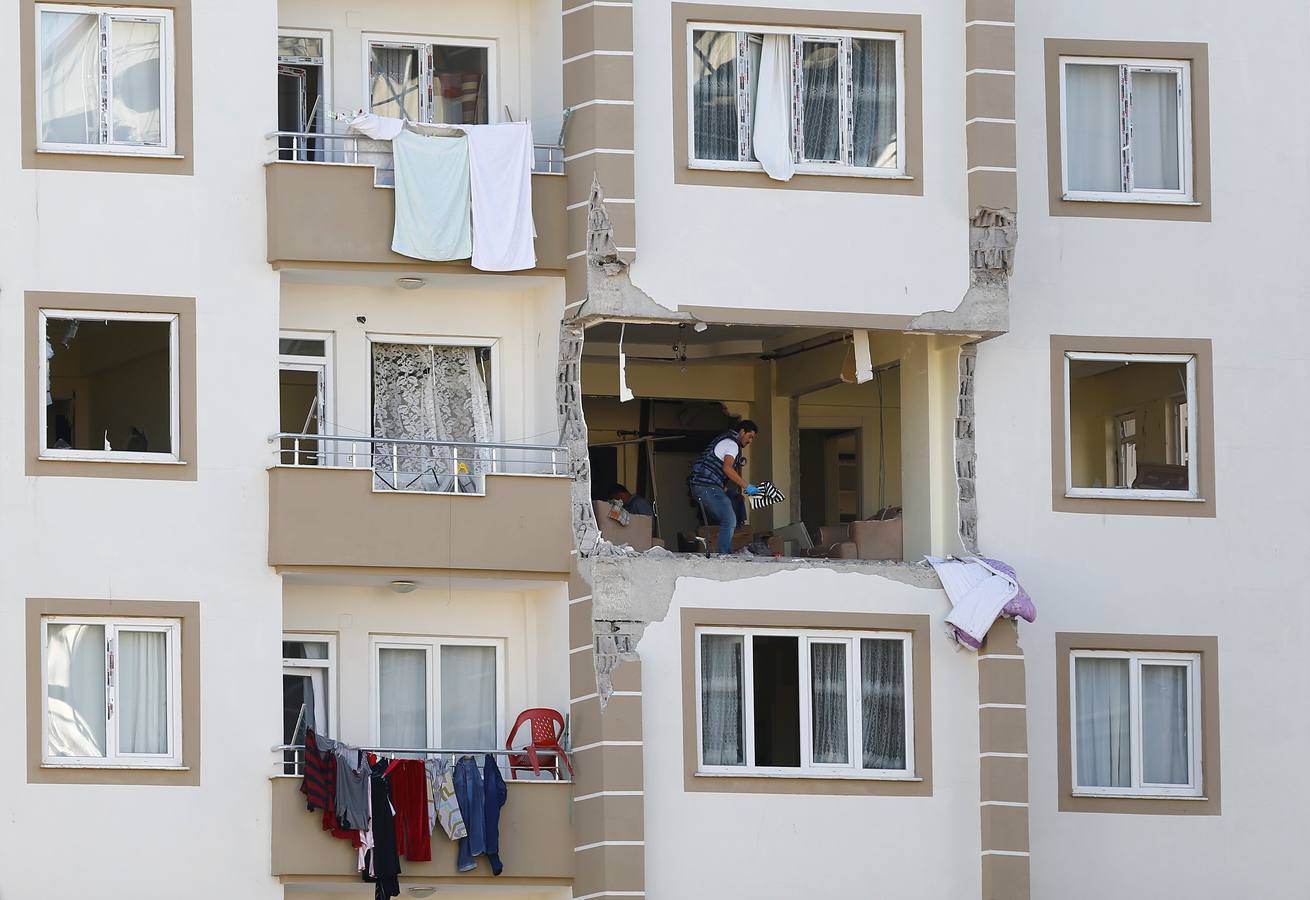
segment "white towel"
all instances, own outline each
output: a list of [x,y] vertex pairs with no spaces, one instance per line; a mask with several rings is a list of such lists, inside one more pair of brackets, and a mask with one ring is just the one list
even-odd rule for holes
[[530,125],[526,121],[491,125],[455,126],[468,134],[473,228],[472,266],[483,271],[509,271],[533,268],[536,264],[531,196],[531,175],[534,151]]
[[397,118],[379,116],[372,113],[359,113],[348,124],[350,129],[377,140],[392,140],[403,130],[404,120]]
[[403,129],[392,141],[395,164],[395,213],[392,248],[394,252],[415,258],[440,261],[468,258],[472,253],[469,170],[469,139],[461,137],[428,137]]
[[794,166],[791,145],[792,117],[791,98],[791,43],[789,35],[764,34],[752,141],[755,155],[770,178],[787,182],[793,176]]
[[931,556],[926,558],[935,570],[953,608],[946,618],[946,622],[963,632],[978,643],[982,642],[991,626],[1009,601],[1018,595],[1019,586],[1017,581],[977,557],[970,557],[964,560],[946,559]]

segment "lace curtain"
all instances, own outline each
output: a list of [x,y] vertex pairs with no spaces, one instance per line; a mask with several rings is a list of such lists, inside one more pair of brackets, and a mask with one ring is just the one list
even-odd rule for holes
[[901,770],[906,767],[905,727],[904,642],[897,640],[863,639],[860,642],[863,768],[869,769]]
[[813,762],[817,764],[849,764],[849,746],[847,688],[847,648],[845,644],[810,642],[811,665]]
[[888,40],[855,39],[851,41],[852,63],[853,127],[853,165],[861,167],[895,168],[897,164],[897,99],[896,44]]
[[[492,440],[492,422],[489,397],[476,348],[405,344],[373,344],[373,434],[379,438],[482,442]],[[374,444],[374,469],[378,480],[392,489],[472,493],[480,487],[481,476],[491,469],[491,452],[484,449],[437,447],[421,444]]]
[[743,637],[734,635],[707,635],[701,635],[701,708],[703,756],[705,765],[745,765],[745,751],[742,702]]
[[737,82],[736,63],[736,34],[731,32],[696,31],[693,38],[692,50],[694,61],[693,109],[695,157],[702,160],[736,160],[738,156]]
[[839,112],[840,84],[840,56],[838,43],[804,41],[802,48],[803,155],[805,159],[819,161],[840,161],[841,122]]

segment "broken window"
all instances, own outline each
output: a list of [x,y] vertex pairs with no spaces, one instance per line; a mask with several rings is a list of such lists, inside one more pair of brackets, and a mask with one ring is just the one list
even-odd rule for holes
[[278,38],[278,131],[279,159],[292,160],[327,161],[329,149],[321,139],[311,136],[325,132],[328,113],[325,96],[326,84],[326,36],[316,32],[280,32]]
[[1188,355],[1164,355],[1067,352],[1065,356],[1067,393],[1066,404],[1066,491],[1069,496],[1122,496],[1144,498],[1186,499],[1198,497],[1194,439],[1195,356]]
[[37,82],[40,149],[142,154],[169,154],[173,152],[172,14],[171,10],[53,5],[38,5]]
[[440,43],[402,40],[369,40],[368,93],[371,111],[379,115],[427,123],[484,124],[490,121],[491,99],[491,43],[444,41]]
[[1074,792],[1091,795],[1200,796],[1200,655],[1194,654],[1078,650],[1071,653]]
[[178,359],[178,316],[170,314],[42,310],[39,315],[44,344],[41,355],[42,379],[46,386],[44,436],[42,458],[172,461],[178,460],[179,390]]
[[498,736],[503,732],[502,643],[494,640],[408,637],[374,639],[374,687],[375,735],[381,747],[437,748],[466,751],[484,750],[498,746]]
[[1156,61],[1073,57],[1060,59],[1063,99],[1062,125],[1064,194],[1067,199],[1190,201],[1192,197],[1190,162],[1191,156],[1190,64],[1185,61]]
[[[873,175],[904,174],[903,121],[903,35],[893,33],[835,31],[819,29],[796,33],[782,29],[759,27],[747,32],[707,24],[689,28],[691,164],[712,168],[760,170],[753,144],[757,126],[788,148],[799,172],[821,173],[843,170]],[[790,111],[790,120],[778,119],[771,110],[779,97]],[[762,55],[787,57],[788,65],[762,64]],[[757,110],[767,110],[758,120]]]
[[330,421],[331,360],[329,350],[329,336],[321,333],[303,333],[283,332],[279,339],[279,431],[284,434],[301,436],[281,438],[279,463],[285,465],[322,465],[336,462],[327,458],[328,453],[341,448],[323,447],[312,436],[326,433],[325,422]]
[[[317,734],[336,735],[334,686],[335,674],[335,637],[327,635],[285,634],[282,643],[283,669],[283,743],[287,745],[304,744],[305,732],[312,730]],[[304,759],[300,751],[284,751],[284,774],[299,774],[299,763]]]
[[913,774],[909,634],[896,632],[785,631],[773,629],[702,628],[697,631],[698,718],[701,772],[728,774],[821,774],[833,777],[862,777]]

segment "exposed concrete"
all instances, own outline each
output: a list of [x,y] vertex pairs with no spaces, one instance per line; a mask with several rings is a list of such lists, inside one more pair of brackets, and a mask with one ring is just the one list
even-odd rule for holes
[[978,517],[975,480],[976,464],[974,413],[974,373],[977,357],[976,342],[961,346],[958,363],[959,383],[955,423],[954,450],[957,490],[958,526],[960,539],[965,549],[975,555],[979,552],[977,543]]
[[909,330],[975,334],[981,337],[994,336],[1009,331],[1009,301],[1008,278],[1013,266],[1015,248],[1017,243],[1017,219],[1014,211],[1007,209],[994,210],[979,208],[970,219],[970,287],[955,310],[941,310],[925,312],[911,321]]

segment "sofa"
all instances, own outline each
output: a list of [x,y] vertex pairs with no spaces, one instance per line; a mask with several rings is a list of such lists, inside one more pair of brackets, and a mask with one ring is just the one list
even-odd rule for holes
[[903,520],[898,513],[893,517],[858,521],[844,525],[822,526],[819,531],[819,538],[810,554],[814,557],[837,559],[881,560],[902,560],[904,555],[903,546]]

